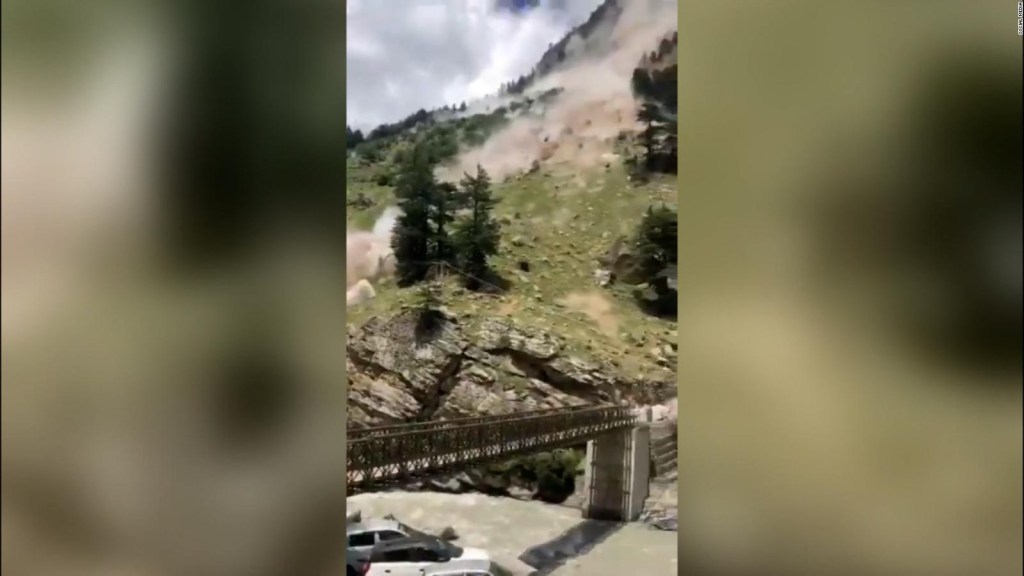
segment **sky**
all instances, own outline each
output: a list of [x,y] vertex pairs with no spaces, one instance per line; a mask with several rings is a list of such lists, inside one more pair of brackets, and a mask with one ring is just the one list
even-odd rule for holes
[[428,109],[468,101],[495,93],[503,83],[528,72],[551,43],[558,41],[573,27],[584,21],[599,4],[601,0],[541,0],[535,8],[522,0],[347,0],[346,108],[348,125],[366,131],[382,123],[397,121],[421,108]]

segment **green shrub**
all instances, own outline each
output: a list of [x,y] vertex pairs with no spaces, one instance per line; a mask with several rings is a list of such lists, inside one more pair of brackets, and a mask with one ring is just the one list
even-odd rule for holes
[[526,456],[488,467],[488,473],[502,477],[505,482],[529,487],[535,490],[535,498],[549,503],[562,503],[575,491],[575,478],[580,472],[580,465],[584,458],[584,452],[576,449],[559,449],[553,451]]

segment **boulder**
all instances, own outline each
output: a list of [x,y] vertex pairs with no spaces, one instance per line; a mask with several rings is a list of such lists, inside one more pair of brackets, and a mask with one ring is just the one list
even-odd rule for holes
[[346,300],[346,306],[354,306],[368,301],[376,296],[376,292],[370,283],[366,279],[361,279],[354,286],[347,291]]
[[598,262],[616,281],[631,285],[635,285],[645,281],[637,261],[632,244],[627,237],[619,235],[607,251],[598,258]]

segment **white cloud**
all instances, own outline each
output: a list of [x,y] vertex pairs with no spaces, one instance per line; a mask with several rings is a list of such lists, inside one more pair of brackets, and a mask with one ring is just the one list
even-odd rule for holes
[[349,125],[366,130],[384,122],[397,121],[421,108],[428,109],[475,99],[497,91],[502,83],[528,72],[551,43],[556,42],[574,26],[583,22],[601,0],[573,0],[569,2],[541,2],[541,6],[521,15],[497,10],[495,0],[393,0],[370,2],[349,0],[347,7],[347,115]]

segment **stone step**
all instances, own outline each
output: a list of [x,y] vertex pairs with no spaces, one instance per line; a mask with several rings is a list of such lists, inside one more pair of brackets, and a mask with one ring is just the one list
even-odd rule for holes
[[676,439],[678,431],[674,425],[655,425],[650,427],[650,436],[653,442],[654,441],[666,438],[671,438]]
[[654,462],[655,473],[655,477],[659,477],[666,473],[677,469],[677,460],[676,456],[671,458],[657,461]]
[[653,436],[652,434],[651,441],[652,444],[677,443],[677,438],[675,435],[671,435]]
[[652,454],[650,459],[651,465],[654,469],[654,477],[659,476],[672,469],[676,469],[679,459],[679,453],[675,448],[665,451]]
[[659,450],[650,455],[650,459],[656,462],[662,462],[666,460],[675,460],[679,455],[679,451],[674,447],[670,448],[666,448],[665,450]]
[[665,483],[667,484],[654,484],[651,488],[651,492],[644,502],[643,511],[659,510],[678,507],[678,491],[674,485]]
[[674,441],[666,440],[667,441],[652,442],[650,445],[651,449],[657,451],[662,451],[667,449],[674,451],[678,448],[678,444]]
[[651,452],[651,458],[656,461],[669,457],[675,457],[678,452],[678,447],[674,445],[667,446],[653,446]]
[[675,494],[666,492],[658,498],[650,498],[644,502],[642,510],[649,511],[659,509],[674,508],[678,506],[677,498]]
[[658,450],[666,448],[674,448],[680,445],[678,444],[674,438],[665,438],[667,439],[660,440],[656,442],[650,442],[650,450]]
[[652,455],[651,461],[653,462],[655,466],[662,465],[668,462],[674,462],[678,457],[678,453],[675,451],[667,451],[662,453]]
[[678,506],[677,493],[671,490],[667,490],[660,495],[657,499],[653,499],[648,506],[645,502],[645,509],[650,509],[657,508],[661,509],[668,508],[674,508]]
[[657,462],[676,458],[678,454],[677,450],[671,449],[665,449],[651,454],[651,461]]
[[663,484],[655,484],[651,486],[650,492],[645,501],[645,506],[648,504],[659,500],[667,489],[667,486]]

